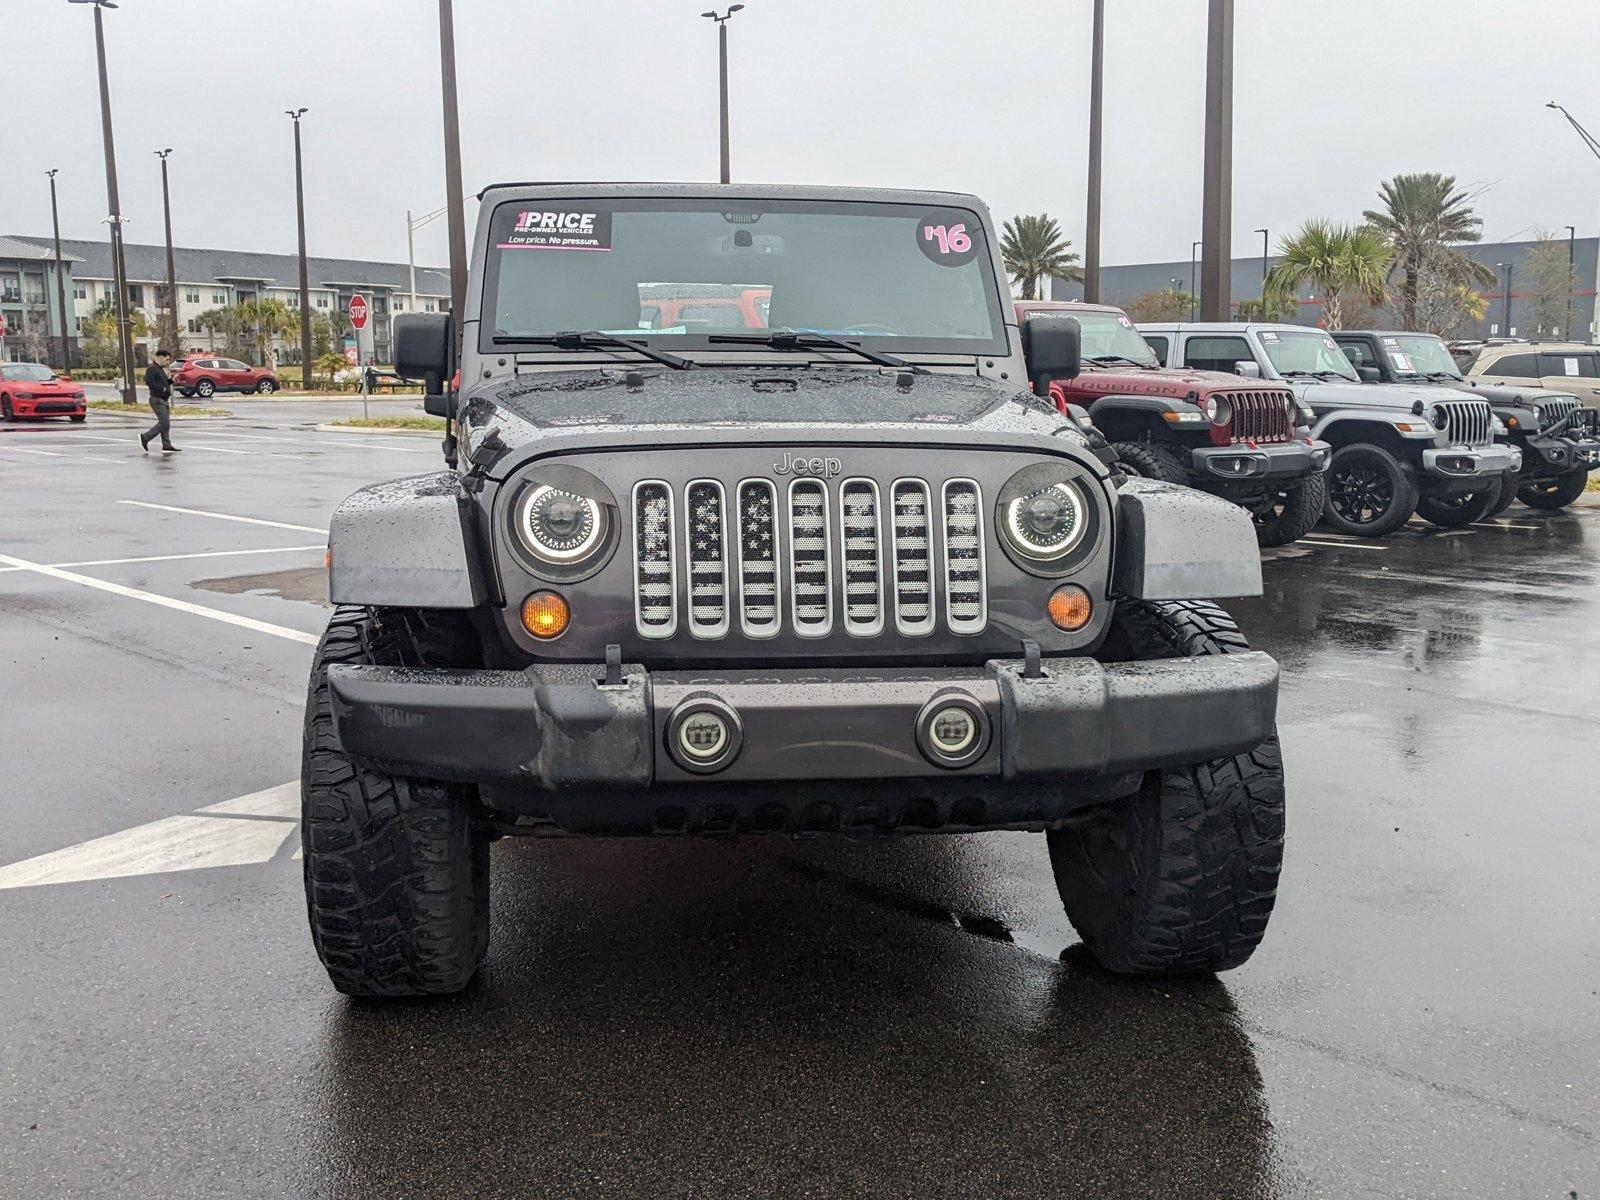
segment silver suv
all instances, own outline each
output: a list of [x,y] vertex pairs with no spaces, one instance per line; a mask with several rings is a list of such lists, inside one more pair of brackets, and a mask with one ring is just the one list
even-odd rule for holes
[[1520,450],[1495,440],[1506,432],[1485,400],[1456,390],[1422,386],[1365,384],[1331,335],[1323,330],[1288,324],[1232,322],[1139,325],[1140,331],[1164,365],[1226,371],[1288,383],[1307,410],[1313,436],[1335,447],[1327,472],[1324,520],[1337,531],[1378,538],[1404,525],[1415,512],[1441,526],[1459,526],[1483,518],[1522,463]]

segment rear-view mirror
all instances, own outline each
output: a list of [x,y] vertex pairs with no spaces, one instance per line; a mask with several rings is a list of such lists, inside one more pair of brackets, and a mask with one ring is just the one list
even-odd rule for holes
[[1234,373],[1240,376],[1248,378],[1260,378],[1262,373],[1260,367],[1256,362],[1248,360],[1235,361],[1234,368]]
[[432,415],[448,418],[453,417],[454,399],[448,388],[454,369],[454,338],[453,317],[449,314],[425,313],[399,316],[394,321],[394,364],[396,374],[406,379],[424,383],[424,410]]
[[1050,382],[1059,379],[1071,379],[1079,374],[1081,363],[1081,329],[1076,318],[1051,314],[1031,316],[1022,322],[1020,331],[1024,356],[1035,394],[1048,399]]

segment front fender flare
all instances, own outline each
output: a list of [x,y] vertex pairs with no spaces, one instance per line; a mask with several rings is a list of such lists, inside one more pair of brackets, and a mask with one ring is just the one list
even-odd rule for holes
[[1146,600],[1178,600],[1257,596],[1263,592],[1260,552],[1250,513],[1233,503],[1187,487],[1144,479],[1129,479],[1118,488],[1119,535],[1113,579],[1118,594]]
[[490,596],[473,532],[471,497],[464,492],[454,471],[443,471],[368,485],[350,496],[337,508],[330,527],[329,594],[334,604],[454,609],[474,608],[484,604]]

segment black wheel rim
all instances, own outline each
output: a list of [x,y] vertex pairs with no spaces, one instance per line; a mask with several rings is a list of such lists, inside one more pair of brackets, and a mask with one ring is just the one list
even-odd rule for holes
[[1342,519],[1354,525],[1370,525],[1382,519],[1393,507],[1395,500],[1395,485],[1390,473],[1369,458],[1363,457],[1339,465],[1330,475],[1328,483],[1328,500],[1335,513]]

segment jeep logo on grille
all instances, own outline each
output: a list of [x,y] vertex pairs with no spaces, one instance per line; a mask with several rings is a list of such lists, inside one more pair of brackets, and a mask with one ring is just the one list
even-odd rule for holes
[[785,452],[781,462],[775,463],[773,469],[777,475],[818,476],[829,478],[839,475],[842,470],[841,460],[836,457],[802,457],[794,456],[789,452]]

